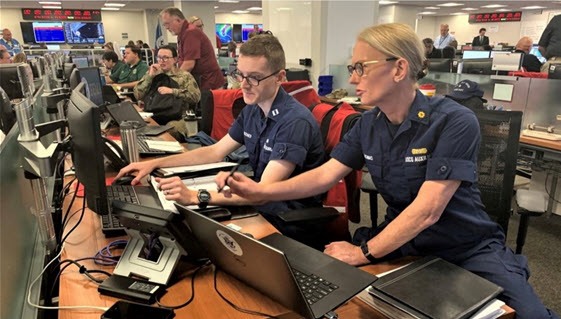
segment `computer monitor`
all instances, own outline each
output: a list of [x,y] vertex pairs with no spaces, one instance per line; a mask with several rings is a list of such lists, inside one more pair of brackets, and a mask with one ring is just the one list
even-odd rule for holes
[[463,52],[463,56],[461,57],[465,60],[468,59],[480,59],[489,58],[490,54],[490,51],[481,51],[471,50],[467,50]]
[[73,71],[77,68],[75,64],[71,62],[70,63],[66,62],[65,61],[63,70],[64,80],[68,83],[70,79]]
[[232,25],[230,24],[220,24],[216,23],[215,26],[216,36],[217,34],[219,38],[222,43],[227,43],[231,41],[232,41]]
[[47,47],[48,50],[60,50],[60,45],[56,44],[48,44]]
[[0,64],[0,85],[8,96],[10,100],[23,98],[23,94],[17,71],[17,64]]
[[462,44],[461,49],[462,54],[463,52],[468,50],[472,50],[472,46],[470,45],[463,45]]
[[463,60],[462,72],[460,73],[467,74],[476,74],[491,75],[496,73],[492,71],[492,67],[493,59],[469,59],[467,60]]
[[64,31],[62,22],[33,22],[33,29],[36,43],[42,43],[40,42],[51,43],[65,43]]
[[557,79],[561,80],[561,63],[550,63],[548,71],[548,79]]
[[504,54],[497,54],[493,56],[492,63],[492,71],[516,71],[520,70],[522,62],[523,53],[514,53],[508,52]]
[[449,73],[451,70],[451,59],[434,58],[432,59],[428,59],[429,63],[429,64],[428,68],[429,72],[444,72]]
[[104,103],[102,91],[102,86],[100,76],[99,67],[89,67],[87,68],[79,68],[79,71],[81,82],[85,82],[87,84],[86,88],[86,95],[95,105],[100,106]]
[[23,42],[28,44],[32,44],[35,43],[35,39],[33,27],[33,23],[31,22],[20,22],[20,25],[22,34]]
[[[80,73],[77,67],[76,69],[73,69],[69,78],[69,85],[71,90],[74,90],[80,83],[81,82]],[[85,88],[86,87],[82,88],[85,89]]]
[[233,41],[237,43],[241,43],[242,41],[242,25],[240,24],[234,24],[233,26],[232,37]]
[[73,64],[74,62],[78,68],[85,68],[89,66],[88,62],[88,58],[86,57],[73,57],[72,60]]
[[547,60],[541,53],[538,49],[539,45],[538,44],[534,44],[532,47],[532,48],[529,53],[535,56],[536,56],[541,63],[545,63]]
[[[254,32],[254,24],[242,24],[242,41],[245,42],[249,39],[249,32],[250,34],[253,30]],[[259,24],[259,31],[263,31],[263,27],[262,24]]]
[[95,105],[85,96],[81,93],[87,84],[81,82],[72,92],[68,106],[67,116],[72,146],[72,159],[78,181],[84,185],[87,207],[98,214],[108,214],[109,210],[108,208],[107,193],[105,182],[105,174],[103,156],[103,142],[101,137],[100,120],[100,109]]
[[99,22],[64,22],[64,30],[67,41],[67,43],[72,44],[92,44],[96,42],[100,44],[105,43],[105,38],[104,34],[103,23]]

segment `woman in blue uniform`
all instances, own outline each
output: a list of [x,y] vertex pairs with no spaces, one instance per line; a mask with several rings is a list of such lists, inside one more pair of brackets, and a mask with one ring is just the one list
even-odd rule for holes
[[366,165],[378,190],[388,205],[385,221],[374,229],[362,228],[355,233],[353,243],[335,242],[326,246],[325,253],[353,265],[358,265],[412,255],[416,256],[435,255],[471,271],[503,287],[505,292],[499,298],[516,310],[517,318],[559,318],[556,314],[546,309],[527,282],[529,272],[525,257],[514,253],[505,246],[505,236],[501,228],[489,219],[484,210],[477,187],[476,161],[480,142],[480,131],[477,119],[472,111],[447,98],[426,98],[417,88],[417,80],[423,72],[424,46],[410,27],[402,24],[384,24],[365,29],[358,36],[349,70],[351,74],[350,83],[354,84],[363,104],[377,106],[373,110],[366,112],[331,154],[331,160],[317,168],[285,181],[268,185],[258,184],[239,173],[230,178],[225,174],[218,175],[217,180],[219,188],[227,182],[233,193],[246,197],[264,200],[282,200],[304,197],[324,192],[354,169],[360,169]]

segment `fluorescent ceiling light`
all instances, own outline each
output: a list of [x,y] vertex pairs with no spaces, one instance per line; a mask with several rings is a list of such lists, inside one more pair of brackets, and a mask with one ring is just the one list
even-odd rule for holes
[[126,6],[126,4],[118,3],[105,3],[104,6],[109,7],[122,7]]
[[220,7],[218,6],[214,6],[214,9],[218,9]]
[[388,1],[383,0],[379,1],[379,4],[382,5],[386,5],[398,3],[398,1]]
[[121,9],[120,8],[110,7],[102,7],[101,10],[113,11],[117,11]]
[[507,7],[507,5],[496,4],[493,4],[489,5],[481,6],[481,8],[498,8]]
[[232,13],[239,14],[245,14],[250,12],[246,10],[235,10],[233,11],[232,12]]
[[39,2],[39,4],[46,5],[61,5],[61,2]]
[[447,7],[452,7],[465,5],[463,3],[459,3],[452,2],[448,3],[439,4],[436,6]]
[[62,9],[62,7],[60,6],[42,6],[43,9]]
[[438,7],[434,7],[430,6],[432,7],[424,7],[424,9],[434,10],[438,10],[442,9]]
[[417,14],[426,15],[436,14],[436,12],[431,12],[428,11],[424,12],[420,12]]
[[531,10],[534,9],[543,9],[547,7],[539,6],[527,6],[525,7],[521,7],[521,9]]
[[475,8],[464,8],[461,10],[470,11],[475,11],[479,9]]
[[467,15],[467,13],[463,12],[458,12],[454,13],[451,13],[451,15]]
[[251,7],[246,10],[250,11],[260,11],[263,9],[260,7]]
[[508,9],[502,8],[504,9],[499,9],[495,11],[497,12],[507,12],[511,10],[509,9]]
[[217,2],[224,3],[239,3],[239,1],[237,0],[220,0]]
[[279,7],[281,8],[276,8],[277,11],[292,11],[293,9],[294,8],[283,7]]

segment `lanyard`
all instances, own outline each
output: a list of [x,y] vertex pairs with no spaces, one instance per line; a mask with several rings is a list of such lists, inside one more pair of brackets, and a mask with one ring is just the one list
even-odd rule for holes
[[442,38],[442,37],[441,35],[441,39],[439,43],[439,48],[441,46],[443,41],[448,38],[449,34],[447,34],[446,37]]

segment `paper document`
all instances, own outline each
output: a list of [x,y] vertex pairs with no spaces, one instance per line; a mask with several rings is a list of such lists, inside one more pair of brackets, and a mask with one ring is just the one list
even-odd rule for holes
[[347,96],[349,97],[345,97],[338,100],[338,102],[345,102],[352,105],[357,105],[361,104],[361,101],[359,97],[355,96]]
[[149,140],[145,140],[149,148],[155,150],[159,150],[169,152],[182,152],[183,148],[181,144],[176,141],[169,141]]
[[[204,189],[211,190],[215,190],[217,187],[215,181],[214,183],[215,176],[206,176],[202,177],[186,179],[182,180],[183,184],[190,189],[195,190]],[[159,189],[159,185],[154,178],[150,178],[150,182],[153,188],[157,194],[163,209],[177,213],[179,213],[174,205],[175,201],[166,199],[164,192]],[[199,205],[190,205],[185,207],[189,209],[199,209]],[[218,206],[208,205],[207,208],[217,207]]]
[[149,112],[138,112],[141,117],[145,120],[151,118],[153,115],[153,113]]
[[233,162],[220,162],[216,163],[205,164],[185,166],[169,167],[161,168],[160,171],[162,171],[164,176],[170,176],[176,174],[185,173],[198,172],[208,170],[221,168],[234,166],[237,164]]

